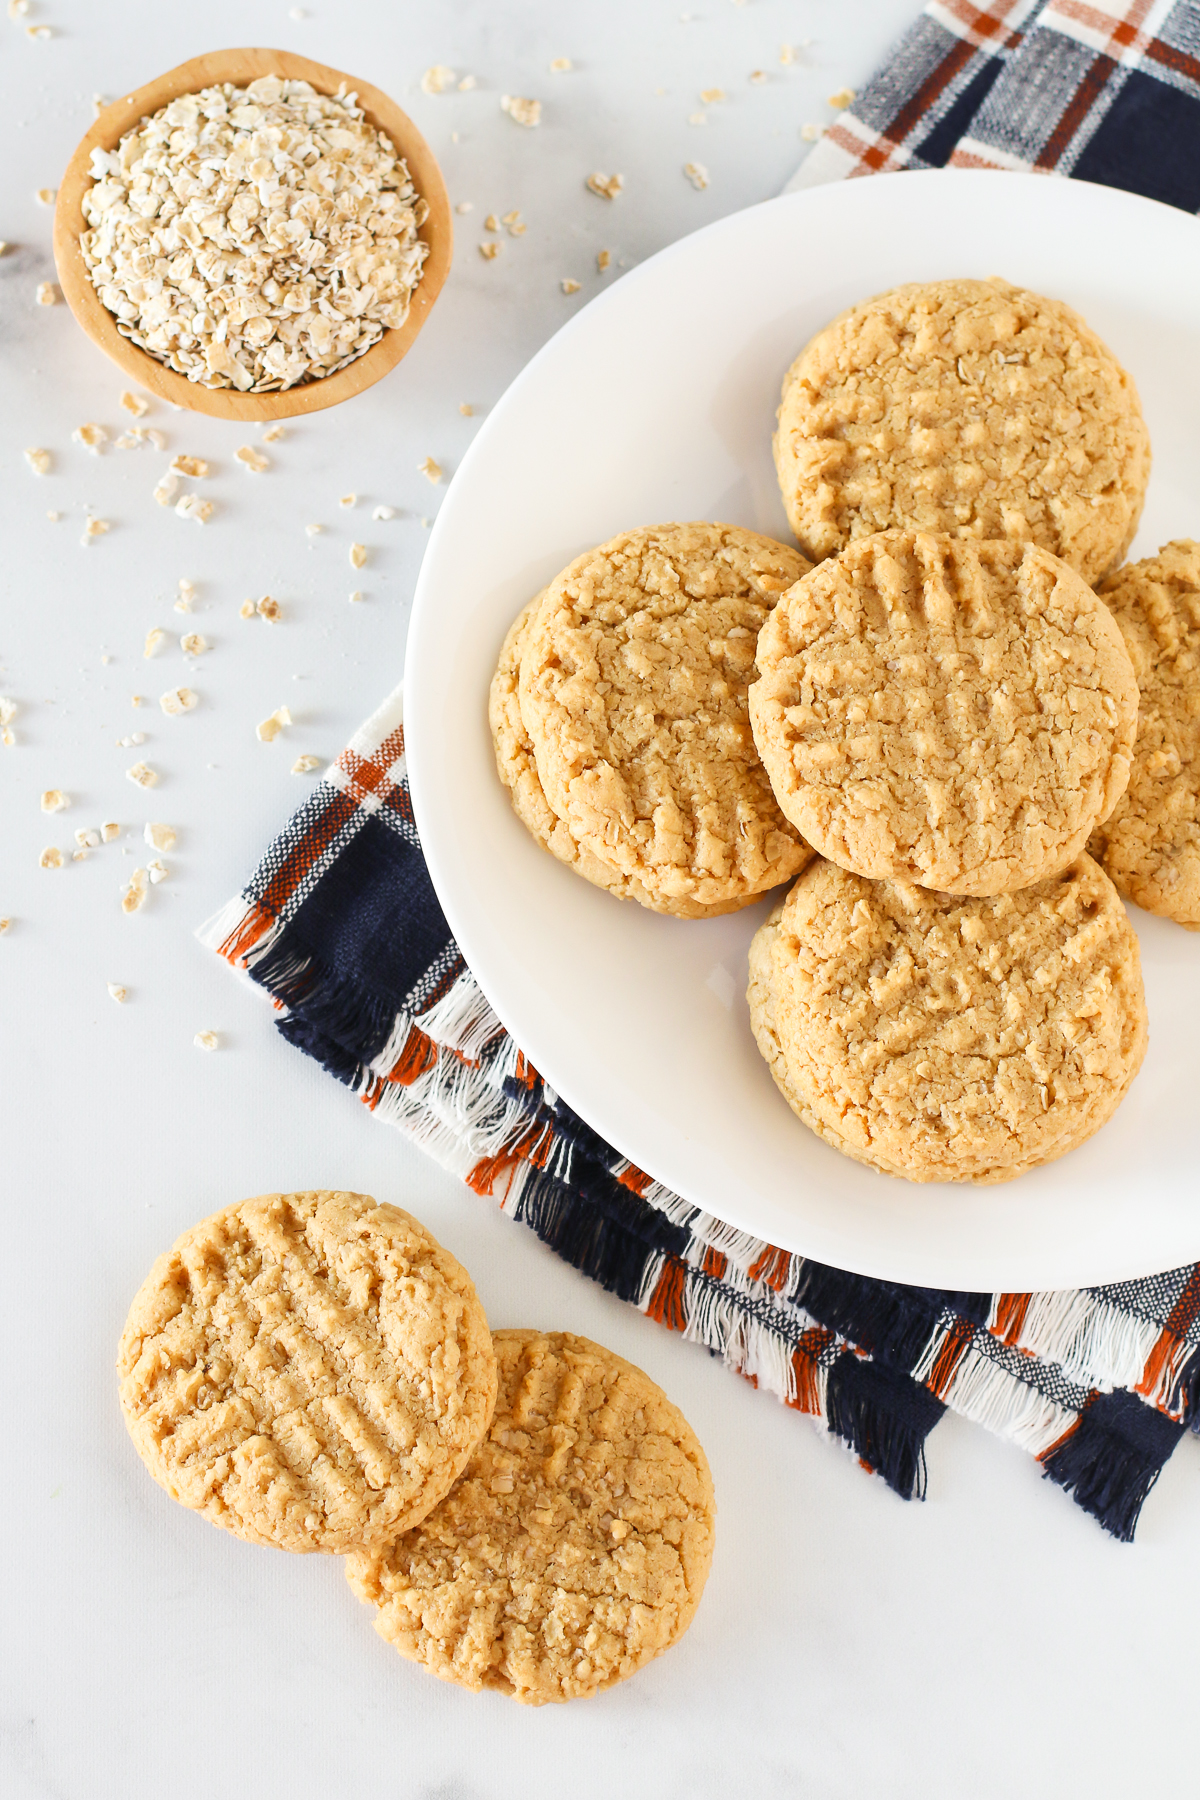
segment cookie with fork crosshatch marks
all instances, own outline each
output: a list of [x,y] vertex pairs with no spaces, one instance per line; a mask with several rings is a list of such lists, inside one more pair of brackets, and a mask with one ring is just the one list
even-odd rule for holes
[[494,1334],[500,1387],[492,1427],[449,1496],[417,1527],[381,1550],[358,1552],[346,1561],[349,1583],[363,1601],[377,1607],[376,1630],[399,1651],[447,1681],[472,1689],[492,1688],[532,1705],[590,1695],[628,1677],[678,1640],[692,1620],[710,1569],[716,1508],[707,1459],[684,1416],[643,1372],[600,1345],[573,1334],[504,1329]]
[[128,1429],[150,1473],[173,1497],[243,1539],[295,1551],[341,1552],[386,1540],[420,1520],[448,1491],[489,1426],[496,1390],[495,1359],[485,1316],[466,1271],[417,1221],[399,1209],[347,1191],[265,1195],[227,1208],[191,1228],[154,1265],[130,1307],[119,1350],[120,1397]]

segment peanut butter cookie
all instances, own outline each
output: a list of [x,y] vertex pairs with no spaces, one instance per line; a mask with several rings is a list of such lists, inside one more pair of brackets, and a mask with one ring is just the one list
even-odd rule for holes
[[271,1194],[227,1208],[190,1229],[154,1265],[132,1304],[119,1350],[120,1395],[128,1429],[152,1476],[176,1499],[242,1538],[290,1550],[340,1552],[383,1541],[418,1521],[447,1493],[488,1427],[496,1393],[496,1368],[486,1319],[468,1275],[416,1220],[398,1209],[349,1192]]
[[398,1650],[446,1680],[471,1689],[494,1688],[530,1705],[586,1696],[626,1678],[675,1642],[691,1622],[707,1578],[713,1549],[715,1506],[707,1458],[682,1414],[644,1373],[606,1349],[575,1334],[510,1330],[494,1334],[500,1390],[491,1430],[451,1493],[420,1525],[383,1549],[348,1558],[347,1575],[358,1597],[379,1609],[375,1627]]
[[1136,531],[1149,475],[1150,445],[1134,383],[1097,336],[1069,306],[1001,281],[963,279],[904,285],[849,309],[809,343],[786,374],[773,449],[785,506],[801,549],[815,561],[835,553],[859,537],[897,527],[962,534],[982,539],[1010,536],[1031,541],[1060,556],[1092,583],[1121,560]]
[[631,895],[658,910],[693,916],[739,908],[798,872],[811,855],[780,813],[751,736],[746,704],[758,633],[778,595],[809,567],[796,552],[755,533],[726,525],[691,522],[632,530],[581,556],[551,583],[526,633],[520,667],[519,704],[545,800],[577,845],[635,887]]
[[783,813],[824,857],[865,876],[912,881],[948,893],[988,895],[1029,886],[1069,863],[1118,801],[1128,779],[1137,715],[1137,685],[1126,647],[1106,606],[1067,564],[1034,545],[892,531],[857,541],[792,587],[770,615],[757,643],[759,678],[750,689],[750,714],[756,741]]
[[1137,941],[1114,885],[1085,853],[1061,874],[1019,892],[984,899],[947,896],[906,883],[872,882],[821,861],[808,869],[751,942],[749,997],[754,1036],[784,1097],[803,1122],[841,1152],[880,1171],[916,1181],[995,1183],[1013,1178],[1082,1144],[1112,1116],[1141,1065],[1147,1042],[1147,1020]]
[[1166,544],[1156,556],[1126,567],[1107,579],[1098,591],[1116,618],[1132,660],[1141,698],[1129,785],[1112,814],[1094,834],[1089,847],[1123,894],[1150,912],[1170,917],[1191,930],[1200,930],[1200,542],[1181,540]]

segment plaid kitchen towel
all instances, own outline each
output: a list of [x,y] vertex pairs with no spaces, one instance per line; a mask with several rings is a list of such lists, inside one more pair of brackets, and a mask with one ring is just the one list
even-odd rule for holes
[[[707,1216],[624,1161],[552,1092],[491,1012],[453,941],[425,870],[406,783],[401,699],[397,693],[362,730],[267,853],[244,891],[201,932],[206,942],[263,988],[276,1006],[279,1031],[481,1194],[489,1195],[577,1268],[813,1419],[904,1497],[925,1492],[924,1441],[947,1407],[1029,1449],[1049,1476],[1117,1538],[1131,1539],[1143,1501],[1184,1430],[1200,1420],[1200,1264],[1109,1287],[1053,1293],[946,1293],[857,1277],[784,1252]],[[1200,209],[1200,0],[1141,0],[1133,6],[1065,0],[934,0],[803,165],[792,187],[885,170],[953,165],[1046,170],[1125,188],[1195,211]]]
[[976,6],[965,0],[934,0],[801,166],[789,189],[887,170],[968,167],[1057,173],[1129,190],[1192,212],[1200,211],[1200,4],[1195,0],[1088,0],[996,0]]
[[401,695],[397,692],[363,728],[268,851],[244,891],[200,932],[205,942],[267,991],[285,1038],[318,1060],[366,1105],[531,1229],[567,1261],[655,1319],[708,1347],[734,1369],[808,1415],[904,1497],[925,1492],[925,1438],[948,1407],[1031,1450],[1047,1474],[1117,1537],[1131,1539],[1144,1497],[1196,1412],[1200,1380],[1200,1265],[1109,1287],[1054,1293],[954,1293],[908,1287],[843,1273],[755,1239],[694,1208],[622,1158],[549,1088],[491,1011],[451,936],[426,872],[407,785]]

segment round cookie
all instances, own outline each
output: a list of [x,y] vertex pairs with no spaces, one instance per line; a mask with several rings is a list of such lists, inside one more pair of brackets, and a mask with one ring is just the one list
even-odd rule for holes
[[1029,886],[1069,863],[1112,810],[1127,782],[1137,717],[1137,684],[1125,645],[1108,609],[1066,564],[1034,545],[893,531],[860,540],[807,575],[782,598],[760,634],[750,712],[756,742],[784,814],[823,856],[864,876],[913,881],[949,893],[988,895]]
[[941,895],[908,883],[872,882],[820,861],[807,870],[752,941],[748,995],[754,1036],[784,1097],[803,1122],[841,1152],[882,1172],[917,1181],[993,1183],[1009,1180],[1080,1145],[1112,1116],[1141,1065],[1147,1042],[1147,1018],[1137,941],[1114,885],[1085,853],[1061,874],[1021,892],[984,899]]
[[534,838],[554,856],[590,882],[623,899],[633,899],[647,907],[685,917],[709,917],[735,910],[743,903],[739,900],[709,907],[682,899],[673,903],[660,901],[631,877],[597,857],[589,848],[575,841],[565,823],[551,810],[540,782],[533,747],[520,712],[518,686],[520,663],[527,633],[544,596],[545,589],[518,614],[506,636],[489,692],[489,720],[499,776],[507,789],[515,812]]
[[1150,912],[1170,917],[1191,930],[1200,930],[1200,543],[1181,539],[1164,546],[1156,556],[1124,568],[1106,580],[1098,590],[1116,618],[1132,660],[1140,692],[1139,718],[1129,785],[1112,813],[1088,845],[1123,894]]
[[420,1520],[449,1490],[489,1425],[497,1373],[486,1319],[467,1273],[416,1220],[398,1209],[349,1192],[270,1194],[229,1207],[190,1229],[155,1263],[131,1306],[119,1349],[120,1396],[128,1429],[152,1476],[175,1498],[241,1538],[290,1550],[343,1553],[360,1545],[382,1542]]
[[1134,384],[1100,339],[1070,307],[997,279],[908,283],[845,312],[808,344],[785,375],[773,450],[788,519],[805,554],[817,561],[876,531],[903,527],[989,538],[1026,538],[1060,556],[1092,583],[1121,560],[1136,531],[1151,467],[1149,441]]
[[679,1639],[699,1604],[712,1558],[716,1506],[705,1452],[680,1412],[642,1371],[588,1339],[566,1333],[508,1330],[494,1334],[500,1389],[491,1430],[450,1495],[417,1527],[385,1549],[354,1554],[347,1562],[348,1579],[359,1597],[379,1609],[375,1627],[395,1648],[445,1680],[473,1689],[494,1688],[530,1705],[590,1695],[627,1677]]
[[758,633],[777,597],[809,567],[796,552],[757,534],[727,525],[690,522],[626,532],[580,557],[551,583],[527,632],[520,668],[519,705],[546,801],[577,844],[641,889],[655,908],[673,913],[737,909],[795,875],[811,854],[783,819],[754,746],[745,703]]

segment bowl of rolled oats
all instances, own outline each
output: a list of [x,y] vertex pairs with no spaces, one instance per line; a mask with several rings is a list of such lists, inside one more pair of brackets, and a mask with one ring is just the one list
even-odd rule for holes
[[241,421],[269,420],[319,410],[360,392],[390,370],[411,347],[445,280],[453,251],[450,209],[441,170],[416,126],[385,94],[365,83],[289,52],[236,48],[194,58],[104,110],[77,149],[60,184],[55,219],[55,258],[62,292],[83,329],[134,381],[175,405]]

